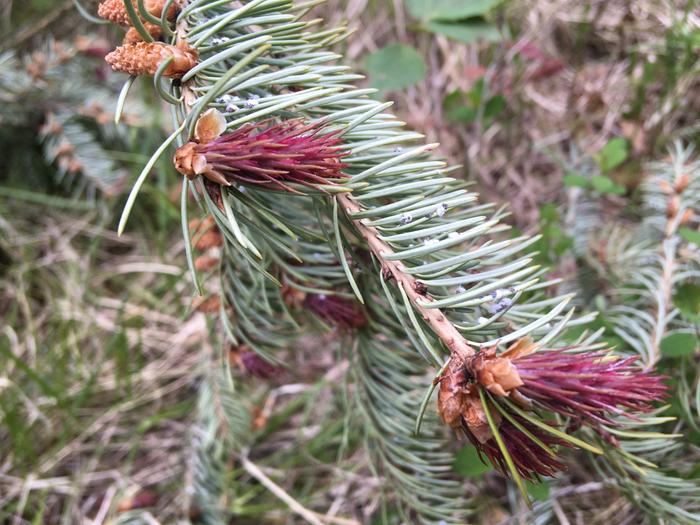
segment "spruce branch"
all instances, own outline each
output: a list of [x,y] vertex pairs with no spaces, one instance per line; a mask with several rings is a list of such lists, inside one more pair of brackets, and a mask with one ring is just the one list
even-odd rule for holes
[[[679,236],[679,229],[697,227],[697,210],[700,203],[700,164],[693,157],[693,149],[676,142],[666,160],[649,164],[647,177],[641,186],[643,220],[636,227],[615,225],[604,229],[597,235],[588,235],[589,243],[581,251],[596,254],[586,259],[606,282],[604,293],[608,305],[603,312],[622,341],[621,351],[640,355],[647,370],[652,370],[663,358],[660,342],[671,333],[696,333],[696,328],[674,302],[674,296],[682,286],[695,282],[700,275],[698,268],[698,249]],[[682,419],[653,414],[645,415],[624,434],[619,436],[620,447],[608,450],[608,462],[600,465],[600,475],[620,487],[638,511],[651,519],[688,524],[700,522],[700,480],[692,477],[686,466],[694,461],[696,450],[677,438],[687,434],[697,421],[697,407],[690,409],[696,393],[691,391],[688,382],[697,381],[697,373],[689,374],[686,365],[692,361],[682,358],[680,369],[669,368],[678,380],[678,385],[673,394],[683,415]],[[665,359],[667,369],[672,363]]]
[[[697,211],[700,207],[700,163],[692,158],[692,149],[676,143],[668,161],[650,165],[652,175],[642,184],[645,219],[637,229],[626,233],[628,240],[617,247],[624,247],[614,258],[608,257],[612,275],[623,275],[623,279],[614,281],[610,299],[613,304],[609,312],[617,334],[633,349],[643,357],[647,367],[653,367],[661,357],[660,343],[671,331],[692,331],[691,323],[686,322],[678,308],[674,305],[673,296],[680,286],[697,278],[697,248],[682,240],[678,233],[679,229],[697,224]],[[634,261],[631,271],[621,272],[614,268],[626,261]]]

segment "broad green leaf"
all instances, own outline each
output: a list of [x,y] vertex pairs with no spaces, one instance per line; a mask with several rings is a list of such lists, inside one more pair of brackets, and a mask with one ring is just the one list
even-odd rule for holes
[[406,5],[410,14],[417,19],[426,20],[433,20],[454,21],[466,18],[484,15],[494,7],[502,0],[406,0]]
[[441,34],[458,41],[465,43],[473,43],[477,41],[482,40],[489,42],[495,42],[501,40],[501,34],[496,26],[485,21],[477,19],[473,20],[452,23],[448,22],[434,21],[428,21],[425,25],[425,29],[431,32]]
[[468,101],[471,103],[472,107],[478,107],[481,105],[482,99],[486,90],[486,82],[483,76],[475,81],[473,86],[471,90],[466,94]]
[[134,315],[129,317],[125,317],[121,322],[121,326],[124,328],[143,328],[146,324],[145,320],[142,316],[138,315]]
[[466,445],[457,452],[453,465],[453,470],[459,474],[466,477],[473,477],[481,475],[486,472],[493,470],[491,466],[485,463],[480,459],[476,448],[470,445]]
[[[483,77],[477,81],[472,89],[467,93],[458,90],[450,93],[443,100],[443,108],[446,117],[449,121],[459,123],[470,123],[476,120],[479,113],[483,98],[486,93]],[[506,103],[505,98],[499,93],[488,99],[483,105],[482,114],[483,121],[489,121],[497,117],[502,111]]]
[[506,103],[506,99],[502,95],[498,94],[490,98],[486,103],[484,108],[483,115],[484,119],[489,120],[494,119],[499,116],[505,107]]
[[616,184],[613,180],[606,176],[602,175],[595,175],[591,177],[591,182],[594,190],[604,194],[622,194],[625,192],[625,188],[623,186]]
[[455,123],[470,123],[474,121],[476,117],[476,110],[472,107],[466,105],[466,95],[460,91],[454,91],[446,96],[443,100],[443,110],[448,121]]
[[698,246],[700,246],[700,232],[698,231],[692,230],[688,228],[680,228],[679,233],[681,237],[685,240]]
[[383,91],[398,90],[415,84],[426,78],[427,68],[423,58],[414,48],[403,44],[393,44],[368,55],[365,60],[365,68],[371,80],[371,86]]
[[621,164],[627,159],[629,146],[628,142],[625,138],[619,137],[615,137],[608,142],[598,153],[596,157],[601,170],[605,172],[612,170]]
[[585,188],[589,187],[590,183],[589,179],[582,175],[574,173],[567,173],[563,179],[564,185],[567,187],[580,187]]
[[443,109],[446,111],[451,111],[460,107],[464,105],[465,101],[465,96],[463,92],[459,90],[455,90],[447,94],[443,99]]
[[446,117],[448,121],[455,123],[464,123],[466,124],[474,122],[476,118],[476,111],[469,107],[463,106],[454,109],[450,111],[446,112]]
[[692,283],[687,283],[678,287],[674,295],[674,303],[685,316],[690,319],[695,321],[700,320],[700,285]]
[[545,481],[538,483],[527,481],[525,482],[527,491],[531,497],[535,500],[540,501],[545,501],[549,498],[550,488],[549,484]]
[[664,357],[675,358],[693,354],[698,344],[698,339],[694,334],[688,333],[677,333],[666,336],[662,341],[660,345],[661,351]]
[[551,203],[544,203],[540,208],[540,215],[541,221],[548,223],[555,222],[559,222],[560,217],[559,213],[555,204]]

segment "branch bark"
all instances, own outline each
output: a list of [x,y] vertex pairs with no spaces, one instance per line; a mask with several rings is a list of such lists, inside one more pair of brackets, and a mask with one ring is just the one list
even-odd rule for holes
[[423,286],[412,275],[405,273],[403,264],[399,261],[387,260],[384,256],[395,253],[390,245],[381,239],[377,230],[373,227],[367,225],[363,219],[353,219],[352,214],[362,211],[360,205],[351,198],[349,194],[344,193],[337,196],[338,202],[367,243],[371,251],[381,262],[383,271],[392,276],[400,286],[402,286],[416,310],[437,336],[447,347],[454,354],[464,359],[476,354],[476,350],[469,345],[466,340],[440,309],[436,308],[427,308],[422,303],[428,303],[435,300],[428,295],[421,293]]

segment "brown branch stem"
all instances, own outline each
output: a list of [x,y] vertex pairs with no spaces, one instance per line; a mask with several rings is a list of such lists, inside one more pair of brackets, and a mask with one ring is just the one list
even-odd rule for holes
[[352,214],[362,211],[360,205],[351,198],[349,194],[344,193],[337,196],[338,202],[367,243],[370,250],[381,262],[382,271],[394,278],[399,286],[403,288],[415,309],[429,326],[438,338],[449,348],[452,353],[464,359],[475,354],[476,350],[470,346],[454,325],[448,320],[443,312],[437,308],[428,308],[423,305],[435,300],[431,297],[421,292],[424,286],[415,279],[412,275],[405,273],[403,264],[399,261],[387,260],[385,256],[395,253],[390,245],[381,239],[378,232],[374,227],[367,225],[363,219],[353,219]]

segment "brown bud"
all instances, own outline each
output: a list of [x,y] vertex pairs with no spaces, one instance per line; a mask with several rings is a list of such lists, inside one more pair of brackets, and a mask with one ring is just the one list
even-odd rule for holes
[[34,78],[39,78],[43,76],[45,72],[47,65],[47,58],[45,54],[41,52],[37,51],[31,54],[31,61],[27,63],[26,69],[27,73]]
[[196,298],[193,302],[194,309],[200,312],[204,313],[211,314],[219,312],[221,305],[220,299],[218,295],[212,295],[205,298],[201,297]]
[[213,107],[205,112],[199,117],[195,126],[194,135],[195,140],[201,144],[209,142],[219,137],[226,130],[226,120],[223,114]]
[[198,271],[207,271],[212,269],[217,266],[219,262],[219,258],[217,257],[203,255],[196,258],[194,262],[195,269]]
[[[490,440],[493,436],[487,417],[476,386],[471,385],[464,399],[464,403],[462,411],[462,417],[468,429],[481,444],[485,443]],[[492,408],[491,412],[496,428],[500,425],[501,420],[500,413]]]
[[670,218],[674,217],[679,211],[680,207],[680,200],[678,196],[673,196],[668,202],[666,212],[667,217]]
[[499,396],[507,396],[510,391],[524,384],[515,366],[508,357],[504,357],[496,356],[496,351],[493,347],[492,349],[483,350],[473,358],[469,364],[469,367],[479,383],[492,393]]
[[417,280],[414,284],[414,289],[417,294],[425,296],[428,292],[428,288],[426,284],[418,281]]
[[56,119],[52,113],[48,113],[46,117],[45,123],[41,125],[39,129],[39,133],[43,136],[51,135],[60,133],[62,131],[62,127],[60,123]]
[[84,169],[84,164],[78,160],[74,158],[71,158],[71,159],[68,166],[68,172],[73,173],[79,173],[83,171]]
[[200,174],[205,170],[207,162],[204,156],[196,152],[197,144],[193,142],[188,142],[177,149],[174,158],[174,164],[176,169],[191,180],[195,179]]
[[151,491],[145,489],[138,492],[131,497],[126,498],[119,502],[116,511],[119,513],[126,512],[131,510],[152,507],[157,503],[157,496]]
[[[453,353],[447,368],[440,379],[440,387],[438,393],[438,411],[444,422],[453,428],[467,431],[472,434],[478,442],[483,444],[493,437],[478,391],[479,386],[469,382],[469,374],[463,357]],[[496,425],[500,425],[500,414],[492,410],[492,416]]]
[[687,171],[678,176],[675,183],[675,188],[676,193],[682,193],[688,186],[690,182],[691,178],[690,174]]
[[193,235],[199,232],[204,232],[209,230],[215,227],[216,225],[215,219],[210,215],[208,215],[202,219],[197,218],[190,220],[188,226],[190,231]]
[[[131,44],[144,41],[143,38],[137,29],[130,27],[126,33],[123,40],[123,44]],[[158,25],[145,22],[144,25],[149,34],[155,39],[159,39],[162,34],[162,28]]]
[[211,181],[226,186],[231,186],[231,183],[221,174],[209,165],[205,156],[198,151],[199,144],[193,142],[189,142],[177,149],[173,161],[176,169],[191,180],[195,179],[197,176],[202,175]]
[[305,292],[296,287],[292,286],[287,283],[283,283],[281,290],[281,294],[282,298],[286,305],[292,308],[301,308],[307,295]]
[[254,407],[252,413],[253,418],[252,423],[253,428],[258,430],[263,428],[267,425],[268,419],[268,415],[264,408],[258,407]]
[[679,222],[679,225],[682,226],[690,222],[694,217],[694,213],[692,209],[688,208],[684,212]]
[[55,156],[69,155],[73,154],[75,150],[74,146],[67,142],[62,142],[54,151]]
[[671,194],[674,192],[674,188],[665,180],[659,180],[659,186],[662,192],[667,194]]
[[172,57],[172,61],[162,74],[167,77],[179,78],[196,65],[198,57],[196,50],[185,46],[175,46],[159,42],[138,42],[120,46],[106,56],[105,59],[115,71],[125,72],[131,75],[155,75],[158,68],[164,61]]
[[[103,0],[98,7],[98,16],[104,19],[120,25],[131,25],[131,20],[124,4],[123,0]],[[146,11],[152,15],[159,18],[161,17],[165,0],[144,0],[143,4]],[[174,19],[176,11],[175,3],[172,3],[168,12],[168,20]],[[138,4],[137,0],[131,0],[134,7],[138,15]]]
[[220,246],[223,244],[223,238],[220,232],[217,230],[212,229],[202,234],[196,241],[194,245],[196,249],[201,251],[210,248]]

